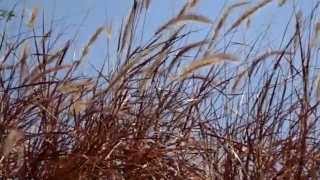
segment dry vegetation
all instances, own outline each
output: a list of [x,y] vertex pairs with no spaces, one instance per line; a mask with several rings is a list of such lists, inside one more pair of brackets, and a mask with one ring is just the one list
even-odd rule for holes
[[[93,43],[105,33],[110,34],[111,28],[102,27],[97,29],[83,49],[79,59],[71,59],[70,50],[73,40],[56,43],[59,38],[52,35],[55,29],[35,28],[37,20],[41,22],[41,18],[34,9],[28,24],[34,35],[27,37],[9,38],[6,31],[1,32],[0,57],[0,176],[5,178],[50,179],[227,179],[319,179],[320,152],[319,123],[319,103],[318,50],[315,40],[319,39],[320,29],[316,17],[318,10],[318,3],[310,14],[296,13],[288,27],[294,33],[286,32],[279,49],[254,51],[258,43],[248,44],[251,50],[243,57],[228,45],[220,49],[219,42],[240,28],[250,17],[270,3],[277,3],[270,0],[237,3],[225,8],[224,13],[214,22],[209,18],[194,12],[197,1],[188,1],[178,14],[158,29],[148,42],[139,44],[135,42],[139,22],[152,1],[135,0],[128,17],[121,28],[116,46],[117,62],[113,67],[104,66],[90,77],[82,77],[77,71],[84,59],[87,58]],[[194,43],[183,43],[193,33],[188,30],[188,24],[201,23],[212,27],[211,33],[204,39]],[[239,8],[246,8],[242,15],[227,24],[228,17]],[[248,48],[244,45],[239,45],[237,50]],[[278,1],[279,5],[284,5],[287,1]]]

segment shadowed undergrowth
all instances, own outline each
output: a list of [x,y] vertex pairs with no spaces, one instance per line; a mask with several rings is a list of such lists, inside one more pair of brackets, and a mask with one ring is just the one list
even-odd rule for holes
[[[59,42],[59,37],[54,36],[54,28],[47,30],[43,21],[41,27],[35,28],[34,24],[41,19],[34,10],[28,23],[33,36],[27,37],[10,38],[5,29],[1,34],[0,57],[0,137],[1,146],[0,177],[13,177],[43,179],[189,179],[320,179],[319,168],[320,159],[319,142],[319,122],[318,51],[317,41],[319,37],[320,26],[316,19],[318,3],[310,14],[295,13],[288,27],[292,32],[285,32],[279,49],[259,48],[257,42],[232,46],[232,35],[255,13],[274,1],[266,0],[250,3],[238,3],[228,6],[219,18],[213,21],[193,10],[199,1],[188,1],[178,14],[158,29],[150,39],[144,43],[137,43],[139,24],[148,8],[150,1],[135,0],[127,18],[116,38],[115,65],[109,66],[107,62],[88,77],[79,75],[79,67],[88,56],[95,41],[103,35],[111,36],[111,27],[99,27],[84,47],[79,58],[73,58],[70,49],[74,41]],[[212,28],[204,39],[189,43],[185,40],[195,33],[187,28],[196,22]],[[228,16],[240,8],[245,8],[241,15],[229,23]],[[227,41],[228,46],[221,46],[221,40]],[[284,1],[280,1],[278,5],[283,5]]]

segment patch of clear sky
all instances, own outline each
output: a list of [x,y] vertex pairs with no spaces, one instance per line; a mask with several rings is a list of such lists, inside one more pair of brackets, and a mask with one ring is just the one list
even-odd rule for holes
[[[33,7],[38,7],[40,14],[44,11],[45,18],[48,23],[52,21],[56,32],[61,32],[65,33],[63,37],[67,39],[71,37],[77,32],[79,33],[73,48],[75,54],[79,54],[81,49],[99,26],[112,23],[113,31],[117,31],[117,29],[128,14],[131,6],[134,0],[19,0],[15,1],[4,0],[0,0],[0,6],[4,9],[11,9],[16,3],[18,11],[25,7],[26,11],[30,13]],[[262,33],[268,29],[268,36],[265,37],[264,45],[273,48],[278,48],[280,42],[285,28],[292,15],[294,4],[296,5],[296,11],[301,10],[304,14],[308,14],[317,1],[315,0],[286,0],[289,2],[280,8],[276,1],[272,2],[252,16],[250,20],[250,28],[244,28],[245,24],[235,35],[234,40],[240,42],[252,42]],[[151,0],[151,4],[146,17],[143,35],[143,40],[149,40],[157,28],[176,15],[186,1],[187,0]],[[213,20],[218,19],[222,13],[224,7],[236,2],[242,2],[239,0],[200,0],[200,5],[193,11],[199,14],[210,17]],[[106,39],[101,38],[94,46],[88,58],[91,64],[97,65],[104,61],[106,56]],[[203,39],[210,29],[209,27],[195,25],[191,27],[201,30],[197,33],[193,34],[188,41],[194,41]],[[233,14],[230,18],[230,22],[243,13],[247,6],[245,6],[235,10]],[[116,44],[116,36],[113,36],[109,44],[111,46]],[[13,32],[17,29],[13,24],[9,29]],[[253,5],[259,2],[258,0],[248,1]]]

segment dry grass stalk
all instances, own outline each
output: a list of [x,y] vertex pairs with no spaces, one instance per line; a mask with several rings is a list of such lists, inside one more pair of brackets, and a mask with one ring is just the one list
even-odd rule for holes
[[212,24],[213,22],[208,18],[204,16],[195,14],[183,14],[179,16],[173,19],[172,19],[157,30],[155,34],[158,34],[164,30],[171,27],[178,26],[182,24],[182,25],[188,22],[197,23]]
[[150,8],[149,7],[151,2],[151,0],[142,0],[143,2],[143,6],[146,10]]
[[288,0],[278,0],[278,6],[280,6],[280,7],[284,5],[287,1]]
[[113,38],[112,37],[112,25],[108,25],[105,30],[108,40],[109,39]]
[[94,86],[91,80],[83,80],[85,81],[75,82],[68,82],[64,83],[60,86],[58,88],[59,91],[63,93],[68,93],[81,92],[85,90],[90,90]]
[[318,22],[315,24],[314,35],[312,43],[311,41],[311,46],[315,47],[319,42],[320,40],[320,22]]
[[319,101],[320,99],[320,73],[318,73],[316,81],[317,86],[316,87],[316,96]]
[[78,114],[86,110],[88,105],[88,102],[83,100],[76,100],[71,106],[70,112],[71,114],[75,113]]
[[27,76],[28,73],[27,68],[28,70],[27,65],[27,60],[29,55],[28,53],[30,50],[28,46],[26,45],[28,44],[24,44],[24,46],[21,57],[19,61],[20,65],[21,76],[20,79],[21,79]]
[[31,14],[31,16],[27,24],[28,24],[29,27],[33,27],[35,23],[36,17],[37,19],[38,12],[38,8],[33,8]]
[[194,7],[198,4],[200,0],[188,0],[188,3],[190,7]]
[[199,23],[210,24],[213,22],[208,18],[206,17],[201,15],[191,14],[187,14],[185,15],[179,16],[178,18],[173,20],[172,22],[171,20],[169,24],[168,22],[168,26],[173,25],[180,23],[183,23],[185,21],[189,21]]
[[19,130],[15,129],[11,129],[9,132],[8,136],[6,138],[2,148],[3,149],[2,151],[2,155],[3,157],[7,157],[12,150],[19,141],[23,139],[23,133]]
[[317,22],[315,26],[315,30],[316,38],[320,38],[320,22]]
[[249,9],[242,14],[231,26],[227,31],[228,34],[230,32],[237,27],[250,16],[263,7],[269,3],[273,1],[271,0],[264,0],[262,1],[255,6]]
[[241,3],[236,3],[227,8],[227,9],[223,14],[219,20],[215,28],[214,29],[214,34],[212,38],[212,42],[213,40],[214,42],[219,35],[219,33],[221,29],[224,25],[228,17],[235,8],[243,6],[249,4],[248,2],[239,2]]
[[91,47],[93,43],[97,40],[99,36],[102,32],[106,31],[107,32],[107,36],[109,32],[109,28],[107,31],[106,30],[106,27],[99,27],[95,32],[90,38],[88,42],[84,47],[82,51],[81,56],[79,59],[78,63],[80,64],[84,57],[88,55],[90,49],[90,45]]
[[205,56],[205,57],[198,60],[196,60],[187,67],[182,73],[179,77],[178,79],[185,79],[187,76],[200,68],[210,65],[215,65],[220,64],[226,62],[232,62],[230,63],[238,62],[237,58],[232,55],[223,53],[216,53],[218,54],[209,55]]
[[32,82],[36,82],[44,76],[51,73],[60,71],[61,70],[65,69],[69,69],[73,67],[75,65],[71,64],[69,65],[63,65],[50,68],[46,69],[45,71],[41,72],[38,70],[36,70],[32,72],[31,73],[30,77],[28,77],[29,81]]
[[241,71],[243,72],[238,73],[237,77],[232,87],[232,91],[234,92],[237,88],[243,78],[247,75],[248,75],[248,70],[247,69],[245,70]]
[[142,93],[146,91],[147,85],[148,83],[151,79],[153,75],[159,73],[157,72],[163,62],[168,54],[169,50],[170,49],[166,50],[165,50],[162,52],[157,56],[155,61],[145,70],[145,74],[144,78],[141,82],[140,87]]

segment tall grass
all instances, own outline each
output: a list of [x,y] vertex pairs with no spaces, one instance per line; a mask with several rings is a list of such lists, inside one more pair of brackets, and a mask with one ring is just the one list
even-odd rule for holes
[[[139,22],[152,1],[141,1],[135,0],[128,18],[123,24],[118,37],[116,54],[118,58],[115,66],[109,67],[104,66],[89,77],[79,75],[79,66],[90,52],[90,48],[103,32],[110,35],[110,27],[99,27],[84,47],[79,59],[70,60],[70,51],[73,41],[55,43],[54,28],[46,30],[44,21],[38,30],[35,26],[40,17],[33,11],[29,24],[33,35],[29,37],[19,36],[18,41],[10,39],[5,29],[1,34],[0,57],[0,137],[1,147],[0,176],[4,178],[50,179],[248,179],[320,179],[319,114],[319,96],[318,49],[314,42],[319,30],[315,15],[320,4],[316,4],[312,13],[304,17],[297,15],[291,28],[293,33],[287,32],[280,48],[270,51],[263,49],[254,56],[253,51],[258,43],[249,44],[251,49],[245,57],[235,53],[235,49],[226,46],[221,50],[218,42],[237,30],[245,20],[272,1],[260,1],[250,7],[229,26],[228,19],[229,13],[249,3],[240,3],[228,6],[215,25],[209,18],[192,11],[199,1],[188,1],[178,14],[159,28],[149,42],[139,44],[135,42]],[[205,23],[212,27],[207,37],[195,43],[185,44],[185,39],[193,35],[187,26],[195,22]],[[224,62],[236,60],[237,64],[228,64]],[[280,1],[281,6],[287,1]],[[244,45],[237,50],[248,47]],[[192,59],[191,64],[185,61]]]

